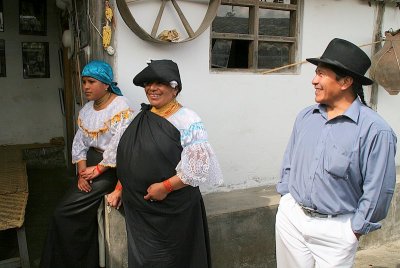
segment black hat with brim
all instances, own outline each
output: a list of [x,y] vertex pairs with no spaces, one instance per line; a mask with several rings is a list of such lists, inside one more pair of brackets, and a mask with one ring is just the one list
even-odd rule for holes
[[373,84],[373,80],[369,79],[370,78],[364,76],[366,72],[369,68],[371,64],[370,60],[366,53],[357,46],[350,42],[339,38],[334,38],[329,44],[323,54],[320,58],[307,58],[306,60],[312,64],[317,65],[321,63],[326,65],[331,66],[336,69],[351,77],[362,85],[369,85]]
[[172,81],[176,81],[178,83],[178,87],[179,91],[182,89],[182,85],[179,70],[177,64],[171,60],[151,60],[147,67],[145,68],[139,73],[134,77],[133,82],[136,86],[145,87],[145,83],[156,82],[166,82],[168,83]]

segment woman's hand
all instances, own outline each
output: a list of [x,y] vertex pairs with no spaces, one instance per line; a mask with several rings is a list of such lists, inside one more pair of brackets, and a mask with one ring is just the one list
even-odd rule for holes
[[79,174],[80,177],[85,180],[90,181],[94,179],[100,175],[101,173],[100,171],[99,173],[97,166],[90,166],[80,171]]
[[78,176],[78,189],[82,191],[87,192],[87,193],[91,191],[92,189],[89,182],[86,180],[82,178],[80,177],[82,176]]
[[113,193],[108,194],[107,199],[108,205],[117,209],[119,209],[122,203],[121,196],[122,198],[122,190],[116,189],[112,192]]
[[169,192],[166,189],[162,182],[160,183],[155,183],[149,186],[147,190],[147,195],[144,196],[145,201],[146,200],[155,201],[160,201],[164,200],[167,196]]
[[143,196],[145,200],[156,201],[161,201],[165,199],[169,193],[175,190],[179,190],[180,189],[188,186],[189,185],[184,184],[180,178],[176,175],[174,175],[174,176],[164,181],[159,183],[155,183],[149,186],[147,190],[147,195]]

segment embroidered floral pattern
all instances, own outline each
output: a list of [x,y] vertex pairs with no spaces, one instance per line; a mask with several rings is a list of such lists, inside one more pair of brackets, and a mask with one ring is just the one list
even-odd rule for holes
[[102,128],[90,131],[90,130],[84,127],[83,122],[80,117],[78,118],[77,123],[80,128],[81,128],[85,135],[93,139],[98,139],[99,136],[109,131],[110,130],[110,126],[117,124],[123,119],[127,119],[131,117],[133,112],[129,109],[128,109],[126,110],[114,115],[113,117],[105,122],[104,121],[104,125]]

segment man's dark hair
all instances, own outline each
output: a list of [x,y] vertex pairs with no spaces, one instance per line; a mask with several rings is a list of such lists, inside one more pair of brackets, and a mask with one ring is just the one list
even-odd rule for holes
[[338,82],[341,78],[342,79],[347,76],[353,77],[353,83],[351,87],[354,94],[360,98],[361,102],[365,105],[370,108],[367,104],[365,100],[365,98],[362,86],[359,82],[355,80],[353,76],[350,74],[348,74],[342,70],[334,66],[326,64],[319,64],[323,67],[325,67],[331,69],[336,75],[336,79]]

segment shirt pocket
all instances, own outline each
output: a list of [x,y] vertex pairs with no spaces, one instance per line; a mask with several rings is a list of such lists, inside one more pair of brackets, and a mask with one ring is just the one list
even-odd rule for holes
[[324,168],[326,172],[330,174],[333,178],[340,179],[346,179],[350,163],[350,156],[346,153],[347,152],[335,144],[330,144],[330,145],[326,147],[326,149],[324,157]]

